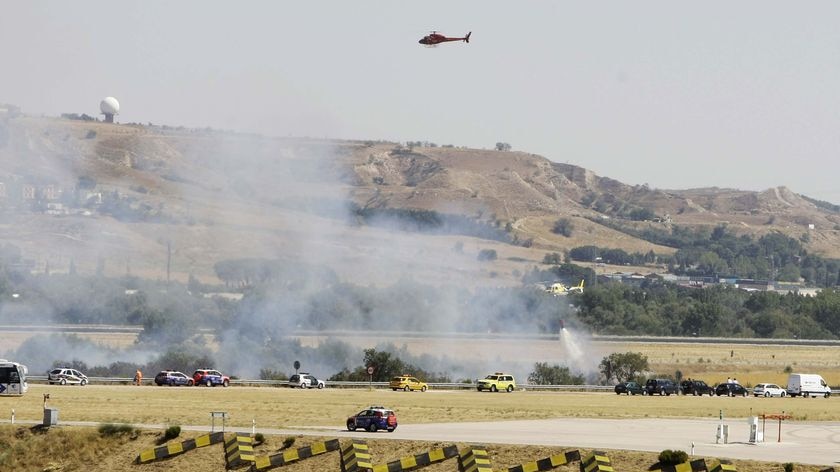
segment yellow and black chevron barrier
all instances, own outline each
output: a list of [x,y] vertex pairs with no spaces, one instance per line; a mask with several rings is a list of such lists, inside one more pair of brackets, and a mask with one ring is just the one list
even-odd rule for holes
[[708,470],[704,459],[697,459],[697,460],[686,462],[680,464],[674,465],[660,466],[662,467],[653,470],[653,472],[707,472]]
[[250,469],[251,472],[262,471],[280,467],[312,457],[326,453],[340,450],[339,438],[326,441],[313,443],[312,445],[290,450],[267,456],[257,456]]
[[228,469],[240,467],[254,462],[255,458],[253,446],[253,439],[250,435],[235,433],[225,440],[225,460]]
[[375,472],[407,472],[431,465],[455,457],[459,455],[458,449],[456,445],[453,445],[442,448],[436,449],[417,455],[404,457],[386,464],[374,465],[372,469]]
[[222,432],[203,434],[195,438],[142,451],[136,459],[135,463],[142,464],[164,459],[198,448],[208,446],[214,444],[223,442],[224,437]]
[[485,446],[472,446],[460,451],[458,458],[459,468],[459,472],[492,472],[492,464]]
[[341,449],[341,472],[356,472],[362,470],[372,469],[373,467],[369,450],[367,443],[363,440],[354,438],[348,446]]
[[574,450],[572,451],[568,451],[562,454],[555,455],[539,460],[526,463],[508,468],[508,472],[537,472],[548,471],[559,466],[567,464],[574,461],[578,461],[581,459],[579,450]]
[[710,472],[737,472],[737,468],[732,464],[728,461],[721,459],[718,465],[712,468]]
[[581,460],[580,467],[581,472],[591,472],[595,471],[602,472],[613,472],[614,470],[611,465],[610,459],[606,455],[604,452],[599,451],[595,451]]

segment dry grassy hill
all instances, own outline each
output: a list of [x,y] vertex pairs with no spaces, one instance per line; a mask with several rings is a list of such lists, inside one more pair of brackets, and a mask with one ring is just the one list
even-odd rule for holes
[[[167,250],[172,249],[172,276],[185,280],[190,273],[208,281],[214,279],[213,264],[219,260],[244,257],[301,258],[331,266],[344,278],[380,285],[407,276],[436,283],[515,285],[522,273],[539,264],[545,254],[587,244],[644,252],[671,253],[674,249],[651,244],[598,223],[606,210],[647,209],[677,225],[728,225],[739,233],[760,234],[777,230],[794,237],[809,233],[811,251],[840,258],[840,213],[782,188],[753,192],[713,188],[677,191],[626,185],[572,165],[556,163],[528,153],[433,147],[406,148],[393,143],[270,138],[208,130],[191,130],[166,127],[110,124],[24,116],[0,121],[5,137],[0,143],[0,180],[5,186],[0,223],[0,238],[21,248],[38,270],[67,271],[72,260],[80,272],[92,273],[98,266],[114,276],[128,272],[154,278],[164,278]],[[532,240],[531,248],[460,235],[419,235],[356,224],[346,205],[350,200],[362,208],[422,209],[469,217],[506,228],[521,241]],[[33,212],[32,201],[20,198],[23,185],[31,185],[42,199],[51,185],[62,193],[53,201],[86,200],[90,194],[116,198],[131,217],[115,218],[96,205],[88,204],[89,214],[67,204],[60,214],[48,214],[43,206]],[[550,229],[559,218],[569,218],[575,227],[570,238],[554,234]],[[475,257],[481,249],[496,249],[498,260],[479,264]],[[631,223],[638,227],[667,228],[668,221]]]

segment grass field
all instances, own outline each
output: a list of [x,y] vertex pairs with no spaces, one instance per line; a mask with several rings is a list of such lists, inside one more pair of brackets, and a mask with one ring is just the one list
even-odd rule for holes
[[210,411],[228,411],[231,425],[249,427],[254,419],[259,428],[292,428],[302,426],[331,426],[342,428],[347,417],[368,405],[379,404],[395,409],[401,422],[412,423],[438,422],[442,416],[467,421],[489,421],[570,417],[632,418],[667,417],[717,418],[721,409],[726,417],[747,417],[751,414],[788,412],[798,420],[840,420],[840,401],[836,398],[747,398],[675,396],[665,397],[620,396],[606,393],[515,392],[510,394],[469,391],[394,392],[386,389],[343,389],[305,390],[270,387],[207,387],[63,386],[33,385],[26,396],[0,398],[0,411],[15,409],[18,419],[42,419],[43,393],[50,393],[49,406],[59,409],[61,420],[72,421],[197,425],[210,424]]
[[[42,418],[43,394],[50,394],[49,406],[59,409],[60,421],[89,421],[97,423],[146,423],[168,425],[210,425],[209,411],[229,412],[231,426],[249,427],[254,419],[258,428],[292,428],[302,426],[328,426],[342,428],[346,417],[371,404],[383,404],[395,409],[401,423],[437,422],[442,417],[456,418],[461,421],[493,421],[566,417],[716,417],[721,409],[728,418],[742,417],[763,412],[772,413],[784,410],[800,420],[840,420],[840,399],[826,399],[624,396],[607,393],[516,392],[508,394],[467,391],[394,392],[386,389],[340,389],[308,390],[268,387],[207,387],[63,386],[33,385],[24,397],[0,397],[0,413],[14,408],[18,419],[38,420]],[[155,446],[161,431],[145,431],[136,436],[100,437],[94,428],[54,428],[46,433],[35,433],[28,427],[0,425],[0,470],[79,470],[102,471],[131,469],[141,471],[178,469],[183,472],[225,470],[221,446],[208,447],[160,463],[138,466],[130,465],[140,451]],[[492,445],[488,447],[496,470],[559,453],[564,449],[535,446]],[[448,444],[410,441],[369,440],[374,461],[382,463]],[[617,471],[645,471],[656,462],[656,453],[607,450]],[[285,468],[289,472],[316,470],[338,470],[338,458],[334,453]],[[741,472],[783,471],[782,465],[750,461],[733,461]],[[268,436],[266,444],[257,447],[257,454],[271,454],[280,449],[284,438]],[[444,472],[458,469],[452,460],[423,470]],[[295,448],[309,444],[319,438],[296,436]],[[819,467],[796,466],[796,472],[815,472]],[[562,472],[578,471],[578,465],[555,469]],[[713,459],[707,459],[709,467],[717,462]],[[192,437],[197,433],[185,433],[183,437]]]

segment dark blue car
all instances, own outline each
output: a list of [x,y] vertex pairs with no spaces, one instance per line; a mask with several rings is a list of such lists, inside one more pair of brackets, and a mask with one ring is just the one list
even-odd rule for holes
[[370,432],[375,432],[382,429],[392,432],[397,428],[397,419],[394,411],[381,406],[370,406],[370,407],[347,419],[347,427],[349,431],[354,431],[358,428],[366,430]]

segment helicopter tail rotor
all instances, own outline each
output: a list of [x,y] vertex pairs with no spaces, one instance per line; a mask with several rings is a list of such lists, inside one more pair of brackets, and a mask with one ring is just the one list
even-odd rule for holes
[[465,39],[464,39],[466,43],[469,43],[469,39],[470,39],[471,32],[467,32],[469,33],[465,36]]

